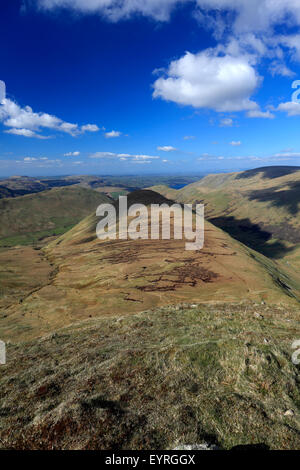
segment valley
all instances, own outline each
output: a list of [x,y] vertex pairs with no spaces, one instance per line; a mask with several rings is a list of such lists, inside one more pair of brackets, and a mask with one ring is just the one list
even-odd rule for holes
[[[56,188],[35,194],[2,200],[2,210],[9,203],[10,211],[3,212],[2,234],[6,226],[15,231],[39,234],[37,227],[47,227],[55,215],[70,216],[72,227],[37,242],[35,236],[22,245],[13,244],[0,250],[0,337],[7,343],[9,362],[1,368],[0,447],[17,449],[140,449],[169,448],[189,442],[208,442],[226,450],[239,445],[259,444],[269,448],[295,449],[300,443],[299,379],[297,366],[291,362],[292,342],[300,336],[299,318],[300,282],[296,266],[277,255],[268,258],[251,240],[246,244],[215,224],[213,219],[231,210],[238,218],[237,193],[252,222],[262,223],[264,212],[260,209],[258,218],[248,199],[249,189],[240,183],[244,178],[233,175],[211,176],[178,190],[162,186],[128,193],[128,204],[161,204],[172,205],[174,200],[182,202],[205,201],[209,221],[205,220],[205,242],[202,251],[185,252],[185,240],[98,240],[95,227],[100,219],[94,214],[98,203],[109,202],[118,207],[117,202],[103,194],[83,187]],[[291,185],[286,174],[277,178],[288,189]],[[263,183],[266,191],[275,184],[269,178]],[[224,188],[223,206],[214,203],[222,192]],[[276,220],[281,223],[282,212],[280,207]],[[296,229],[299,220],[289,220]],[[29,215],[19,221],[17,214]]]

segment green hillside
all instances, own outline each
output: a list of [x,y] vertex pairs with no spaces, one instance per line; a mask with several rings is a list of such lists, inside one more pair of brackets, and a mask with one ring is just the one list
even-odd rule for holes
[[179,446],[195,444],[215,444],[221,449],[230,449],[237,445],[276,449],[298,449],[300,445],[300,414],[299,369],[291,362],[292,343],[300,334],[297,310],[248,302],[222,304],[185,304],[146,311],[136,315],[90,319],[59,330],[38,340],[8,345],[8,364],[1,367],[0,388],[0,448],[17,449],[129,449],[173,449]]
[[300,266],[300,167],[267,167],[238,173],[210,175],[197,182],[187,186],[178,191],[162,186],[152,188],[177,201],[187,203],[196,202],[205,204],[206,218],[214,224],[226,231],[235,238],[254,249],[274,259],[285,259],[296,266]]
[[[0,336],[7,344],[7,364],[1,366],[0,389],[0,449],[171,449],[190,444],[216,445],[221,449],[231,449],[237,446],[255,446],[273,449],[298,449],[300,444],[300,414],[299,369],[292,361],[292,343],[300,337],[299,316],[299,285],[276,262],[249,248],[209,222],[205,223],[205,242],[203,250],[191,253],[184,250],[184,240],[98,240],[95,231],[98,220],[94,211],[71,229],[39,251],[30,246],[0,250]],[[67,210],[72,200],[74,215],[89,191],[79,187],[40,193],[46,211],[49,202]],[[146,204],[168,202],[163,196],[152,191],[138,191],[129,195],[129,202]],[[30,206],[33,213],[42,207],[41,199],[35,199],[37,206]],[[75,204],[75,194],[82,195]],[[92,191],[93,197],[102,196]]]
[[0,231],[0,247],[29,244],[50,236],[59,235],[67,231],[73,226],[90,213],[96,209],[99,204],[110,201],[107,196],[89,189],[78,187],[64,187],[18,197],[0,199],[0,216],[1,220]]

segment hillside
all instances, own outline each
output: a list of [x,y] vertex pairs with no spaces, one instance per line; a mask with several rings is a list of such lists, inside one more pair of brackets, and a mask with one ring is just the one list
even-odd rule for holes
[[43,177],[39,178],[24,176],[13,176],[9,178],[4,178],[0,179],[0,198],[11,198],[21,196],[27,194],[32,194],[58,187],[79,186],[84,188],[96,190],[116,199],[120,195],[124,195],[132,191],[158,184],[170,185],[172,187],[181,187],[196,181],[200,178],[196,176],[107,176],[85,175],[68,175],[70,176],[50,177]]
[[178,191],[162,186],[152,188],[177,201],[188,203],[197,201],[206,204],[206,217],[214,224],[226,231],[235,238],[254,249],[274,259],[284,259],[297,268],[300,266],[300,167],[265,167],[238,173],[210,175],[197,182],[187,186]]
[[[0,449],[172,449],[188,444],[216,445],[221,449],[230,449],[239,446],[279,449],[298,449],[300,444],[299,369],[291,361],[292,343],[300,336],[299,307],[300,287],[275,263],[237,241],[210,223],[206,222],[204,250],[196,252],[184,251],[184,240],[125,240],[101,241],[96,238],[95,229],[99,218],[92,214],[41,250],[28,246],[11,248],[0,252],[0,338],[7,343],[7,365],[1,366],[0,389]],[[129,203],[173,203],[154,191],[138,191],[129,195]]]
[[73,182],[70,182],[61,178],[44,178],[40,179],[32,177],[22,176],[16,176],[9,178],[0,180],[0,198],[12,197],[16,197],[28,194],[36,193],[50,189],[54,187],[68,186],[74,184]]
[[[274,263],[258,253],[246,247],[207,221],[205,228],[205,244],[203,250],[195,252],[185,251],[185,240],[97,240],[95,230],[99,219],[94,215],[90,215],[68,232],[56,239],[42,250],[30,252],[16,248],[0,254],[0,269],[4,276],[1,301],[3,308],[1,312],[0,338],[24,340],[35,337],[80,320],[93,317],[130,315],[148,309],[185,302],[231,302],[248,299],[252,301],[295,305],[300,295],[300,285]],[[129,204],[139,202],[144,204],[170,202],[160,195],[150,191],[140,191],[129,196]],[[32,277],[36,279],[35,272],[43,267],[43,277],[39,276],[35,288],[25,277],[23,264],[28,270],[28,262],[31,267]]]
[[64,187],[13,198],[5,199],[0,199],[0,215],[1,219],[0,234],[0,247],[7,247],[22,244],[30,244],[47,237],[64,233],[81,220],[91,212],[96,209],[99,204],[110,201],[105,195],[91,190],[78,187]]
[[183,445],[199,444],[216,445],[221,449],[230,449],[236,446],[257,447],[263,449],[299,449],[300,442],[299,383],[299,368],[291,362],[291,343],[300,335],[298,310],[249,302],[239,302],[232,304],[186,304],[145,311],[141,314],[90,319],[57,331],[40,339],[24,343],[8,344],[6,366],[1,366],[0,389],[0,449],[119,449],[173,449]]

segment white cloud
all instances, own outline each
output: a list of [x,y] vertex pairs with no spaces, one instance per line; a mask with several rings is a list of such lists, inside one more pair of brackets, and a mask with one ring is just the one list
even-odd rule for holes
[[[262,57],[269,61],[268,68],[271,74],[291,78],[294,74],[285,61],[286,51],[289,59],[300,62],[300,35],[296,32],[300,25],[300,0],[120,0],[32,0],[41,8],[50,10],[61,7],[71,9],[84,14],[98,14],[109,21],[116,21],[128,19],[138,14],[160,21],[169,21],[172,10],[183,4],[191,5],[194,15],[204,26],[212,31],[219,44],[216,48],[195,54],[187,53],[177,60],[172,61],[165,75],[158,69],[159,77],[154,84],[154,97],[197,108],[206,108],[218,111],[247,111],[247,117],[272,119],[274,115],[269,111],[262,111],[252,97],[261,80],[257,71],[257,66]],[[67,132],[77,132],[70,127],[64,126]],[[295,108],[291,111],[290,115],[299,115]],[[24,125],[20,128],[35,130]],[[279,34],[281,24],[284,34]]]
[[275,117],[275,115],[269,111],[262,111],[259,109],[255,110],[252,110],[248,111],[247,116],[250,118],[259,118],[270,119],[274,119]]
[[56,159],[50,160],[46,157],[38,157],[40,158],[32,157],[26,157],[22,159],[24,160],[15,160],[15,163],[23,165],[32,165],[36,168],[53,168],[53,166],[58,167],[63,167],[62,163],[60,159]]
[[91,155],[90,154],[90,158],[114,158],[118,156],[118,154],[110,152],[97,152]]
[[251,64],[246,56],[235,57],[230,55],[219,55],[218,48],[214,49],[208,49],[197,54],[193,54],[188,52],[180,59],[172,61],[167,71],[167,76],[157,79],[154,84],[154,92],[152,96],[185,105],[190,105],[196,108],[207,108],[222,112],[229,111],[237,111],[257,109],[258,105],[253,101],[250,98],[260,83],[261,79]]
[[[84,14],[98,14],[110,21],[116,21],[128,19],[137,14],[152,18],[158,21],[168,21],[173,10],[178,6],[189,3],[193,8],[194,17],[203,25],[212,31],[217,39],[232,37],[237,38],[241,48],[250,50],[261,56],[269,54],[279,55],[278,45],[289,48],[294,52],[294,56],[300,60],[300,54],[299,35],[294,33],[288,34],[288,28],[300,26],[300,0],[142,0],[31,0],[43,9],[68,8]],[[276,36],[276,26],[284,24],[286,32],[284,36]],[[284,69],[277,68],[278,73],[285,73]]]
[[193,140],[197,137],[193,136],[184,136],[183,139],[186,140]]
[[232,127],[233,125],[233,120],[230,118],[224,118],[220,120],[220,127]]
[[73,152],[69,152],[64,154],[64,156],[79,156],[80,154],[80,152],[79,151],[75,151]]
[[[270,156],[262,157],[253,156],[247,158],[251,160],[251,161],[268,162],[278,163],[281,162],[288,162],[294,159],[299,160],[300,158],[300,153],[294,152],[282,152]],[[295,161],[294,164],[296,163]]]
[[223,161],[221,160],[239,161],[244,160],[245,162],[249,161],[254,162],[264,163],[271,162],[275,163],[276,162],[287,162],[294,159],[300,159],[300,152],[283,152],[272,155],[266,156],[254,156],[256,155],[242,156],[229,157],[217,156],[208,154],[204,154],[197,160],[202,161],[208,160],[209,161]]
[[230,142],[230,145],[233,146],[241,146],[242,142],[241,144],[241,141],[234,141]]
[[269,69],[271,73],[273,76],[278,75],[285,77],[292,77],[296,75],[295,72],[294,72],[287,67],[285,63],[278,61],[273,61],[270,66]]
[[278,153],[273,156],[275,158],[285,158],[289,159],[296,158],[300,158],[300,153],[294,152],[281,152],[283,153]]
[[107,132],[105,134],[105,138],[115,138],[120,137],[122,133],[119,131],[111,130],[113,131]]
[[170,152],[178,150],[172,146],[159,146],[158,145],[157,150],[165,152]]
[[288,116],[299,116],[300,114],[300,103],[292,102],[288,102],[284,103],[281,103],[276,110],[286,112]]
[[3,131],[8,134],[17,135],[25,137],[43,139],[47,139],[51,137],[40,135],[33,131],[28,129],[17,128],[13,128],[11,129]]
[[[99,127],[97,125],[93,124],[89,124],[81,126],[81,130],[83,133],[86,132],[97,132],[99,131]],[[104,128],[101,129],[105,130]]]
[[208,160],[209,161],[213,161],[224,160],[225,157],[223,156],[217,156],[206,153],[205,153],[199,158],[197,159],[200,161],[204,161]]
[[[212,0],[197,0],[197,4],[207,11],[218,10],[230,10],[235,12],[235,16],[231,17],[232,28],[236,34],[248,32],[266,32],[273,28],[274,25],[281,23],[296,25],[300,23],[300,5],[298,0]],[[222,21],[222,17],[218,20]]]
[[300,61],[300,34],[292,34],[288,35],[280,35],[276,37],[277,42],[290,50],[292,54],[292,58],[296,61]]
[[298,0],[142,0],[35,0],[38,6],[45,9],[54,9],[60,7],[72,9],[87,14],[96,13],[101,15],[112,21],[129,18],[137,13],[146,16],[151,17],[159,21],[165,21],[169,19],[171,11],[179,4],[188,3],[193,4],[197,9],[197,5],[207,22],[210,20],[210,26],[222,33],[227,28],[224,24],[224,18],[219,14],[220,10],[231,11],[235,13],[234,15],[227,15],[227,21],[236,33],[253,31],[258,32],[264,32],[272,27],[279,22],[288,21],[292,24],[299,24],[300,20],[300,6]]
[[0,105],[0,122],[3,122],[4,126],[12,128],[5,132],[12,134],[21,135],[27,137],[44,138],[46,137],[38,133],[44,128],[58,131],[66,133],[72,136],[78,135],[87,131],[91,131],[91,126],[92,126],[95,132],[97,126],[91,125],[86,125],[81,128],[76,124],[66,122],[55,116],[47,113],[37,112],[39,113],[34,112],[30,106],[26,106],[22,108],[16,103],[9,99],[4,99]]
[[48,9],[53,9],[59,7],[63,7],[75,10],[85,14],[97,13],[112,21],[117,21],[121,19],[126,19],[136,14],[139,14],[153,18],[159,21],[167,21],[173,8],[178,4],[190,1],[190,0],[116,0],[36,0],[36,2],[41,8]]
[[131,154],[119,153],[119,154],[111,152],[97,152],[91,155],[90,154],[90,158],[97,159],[117,159],[120,161],[126,161],[132,163],[144,162],[151,163],[151,161],[156,160],[161,158],[158,156],[152,156],[140,154]]
[[6,85],[4,81],[0,80],[0,105],[2,102],[6,97]]

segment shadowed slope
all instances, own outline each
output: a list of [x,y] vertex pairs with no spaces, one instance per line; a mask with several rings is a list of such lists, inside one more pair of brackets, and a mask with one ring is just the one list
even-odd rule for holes
[[180,202],[203,202],[206,207],[206,217],[214,224],[225,230],[232,236],[254,249],[274,259],[284,258],[296,267],[300,265],[299,259],[300,247],[300,167],[266,167],[239,173],[235,173],[220,175],[211,175],[178,191],[162,186],[153,188],[165,196],[170,197]]

